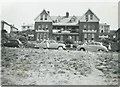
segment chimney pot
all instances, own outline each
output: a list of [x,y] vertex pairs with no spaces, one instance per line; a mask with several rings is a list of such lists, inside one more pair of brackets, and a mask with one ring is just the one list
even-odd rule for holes
[[50,14],[50,11],[47,11],[48,14]]
[[66,12],[66,16],[68,19],[69,15],[69,12]]

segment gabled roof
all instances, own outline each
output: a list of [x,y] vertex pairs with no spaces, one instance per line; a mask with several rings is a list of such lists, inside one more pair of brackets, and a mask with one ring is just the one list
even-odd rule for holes
[[[68,23],[78,22],[79,18],[78,20],[77,17],[73,15],[70,19]],[[72,21],[73,18],[74,21]]]
[[49,14],[44,8],[43,11],[33,20],[36,20],[41,14],[45,12],[46,15],[47,13],[47,17],[48,15],[51,20],[52,20],[52,19]]
[[[69,24],[74,23],[72,24],[77,23],[80,21],[84,20],[85,19],[81,19],[85,16],[85,14],[89,14],[87,13],[92,14],[93,14],[96,19],[95,20],[95,21],[99,21],[99,19],[89,8],[88,10],[83,16],[74,16],[76,15],[65,17],[67,16],[50,16],[48,12],[45,10],[42,11],[35,19],[35,21],[38,17],[38,20],[40,16],[43,12],[49,16],[49,21],[53,22],[55,25],[55,23],[59,24],[68,23]],[[75,20],[76,21],[71,21],[70,23],[70,21],[73,17]],[[56,22],[56,20],[57,20],[57,21]],[[93,19],[93,21],[94,21],[94,20]]]
[[99,20],[101,20],[96,16],[97,15],[90,10],[92,9],[88,9],[88,11],[84,14],[88,14],[86,13],[91,12],[93,14],[94,14],[95,17]]
[[94,14],[89,8],[88,11],[84,14],[83,15],[80,19],[82,19],[84,16],[85,15],[89,13],[89,12],[95,16],[99,21],[100,19],[96,16],[95,12]]

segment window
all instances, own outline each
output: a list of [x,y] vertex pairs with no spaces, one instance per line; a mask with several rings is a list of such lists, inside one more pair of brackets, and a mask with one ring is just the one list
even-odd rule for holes
[[95,29],[95,25],[92,25],[92,29]]
[[42,30],[44,30],[44,25],[42,25]]
[[84,29],[88,28],[86,27],[88,26],[84,25]]
[[92,38],[94,38],[94,34],[92,34]]
[[47,20],[47,15],[45,15],[45,20]]
[[91,40],[94,40],[95,35],[93,33],[92,36]]
[[90,19],[93,20],[93,15],[90,15]]
[[46,25],[46,31],[48,29],[48,25]]
[[103,33],[103,30],[101,30],[101,33]]
[[41,15],[41,20],[43,20],[43,15]]
[[88,21],[88,15],[86,15],[86,21]]
[[84,38],[87,38],[87,34],[84,34]]
[[90,29],[90,25],[88,25],[88,29]]
[[41,30],[41,25],[39,25],[38,28],[38,30]]

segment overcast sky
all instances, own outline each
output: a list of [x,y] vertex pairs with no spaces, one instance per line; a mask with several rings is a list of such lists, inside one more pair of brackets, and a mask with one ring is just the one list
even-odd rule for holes
[[62,2],[56,2],[54,1],[50,2],[46,1],[44,2],[40,2],[32,0],[28,2],[29,1],[24,1],[22,0],[22,2],[8,2],[2,3],[2,12],[1,10],[2,16],[2,20],[4,20],[11,24],[13,24],[18,28],[20,29],[22,24],[24,23],[26,24],[30,24],[34,23],[34,20],[38,14],[40,14],[43,9],[47,9],[45,10],[50,11],[50,15],[52,16],[65,15],[66,12],[68,11],[71,16],[74,15],[78,16],[82,16],[88,9],[90,9],[97,15],[100,20],[100,23],[106,23],[110,25],[110,29],[113,30],[113,29],[116,30],[118,29],[118,2],[100,2],[96,1],[92,2],[83,2],[73,1],[71,2],[62,0]]

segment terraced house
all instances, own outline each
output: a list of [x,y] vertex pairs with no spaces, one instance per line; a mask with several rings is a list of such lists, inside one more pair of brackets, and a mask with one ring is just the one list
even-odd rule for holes
[[35,19],[35,36],[34,34],[35,40],[40,41],[44,40],[45,39],[53,39],[57,41],[64,41],[69,38],[73,39],[75,42],[84,41],[93,41],[91,40],[98,41],[99,39],[99,19],[89,8],[88,11],[86,13],[81,16],[74,16],[76,15],[70,16],[69,12],[66,12],[65,16],[51,16],[49,11],[43,10]]

